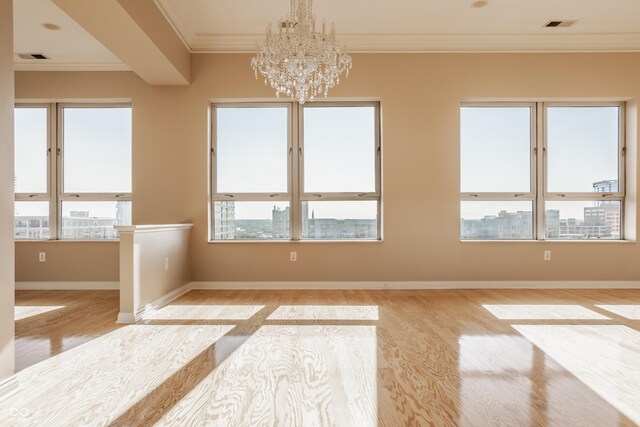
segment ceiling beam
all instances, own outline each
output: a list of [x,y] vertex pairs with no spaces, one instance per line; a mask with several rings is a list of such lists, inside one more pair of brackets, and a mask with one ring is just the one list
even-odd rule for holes
[[189,85],[191,78],[191,62],[190,53],[152,0],[51,0],[59,7],[100,42],[140,77],[151,85],[164,86]]

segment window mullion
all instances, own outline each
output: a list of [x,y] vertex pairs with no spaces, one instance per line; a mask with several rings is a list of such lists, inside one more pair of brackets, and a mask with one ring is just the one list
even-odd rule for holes
[[546,236],[545,226],[546,226],[545,210],[546,180],[546,173],[547,169],[546,164],[547,160],[546,141],[546,116],[544,103],[539,102],[535,104],[536,109],[535,124],[536,134],[534,143],[535,145],[536,169],[536,187],[535,192],[536,196],[535,205],[535,214],[536,236],[537,240],[545,240]]
[[61,150],[60,140],[61,136],[61,121],[60,114],[57,103],[52,103],[49,107],[49,172],[48,176],[49,182],[49,208],[50,218],[49,222],[50,230],[50,239],[55,240],[59,239],[61,235],[61,208],[59,200],[59,178],[62,174],[58,170],[61,166],[60,158]]
[[291,173],[290,181],[291,189],[291,197],[290,238],[294,241],[300,241],[302,234],[302,218],[301,199],[300,195],[302,191],[302,178],[301,165],[302,161],[301,146],[302,125],[301,124],[302,113],[300,104],[292,102],[290,114],[290,123],[289,130],[290,134],[289,143],[289,165]]

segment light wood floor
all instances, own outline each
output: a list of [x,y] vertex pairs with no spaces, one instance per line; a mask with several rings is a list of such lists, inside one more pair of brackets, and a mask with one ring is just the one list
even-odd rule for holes
[[[118,295],[111,292],[71,293],[21,292],[16,296],[23,315],[35,314],[17,322],[19,379],[22,391],[0,404],[0,426],[148,426],[450,426],[623,426],[640,424],[640,291],[479,291],[247,291],[239,292],[191,291],[143,323],[118,328],[114,323]],[[62,307],[44,313],[42,306]]]
[[21,370],[113,331],[121,326],[114,323],[119,311],[119,291],[16,291],[16,371]]

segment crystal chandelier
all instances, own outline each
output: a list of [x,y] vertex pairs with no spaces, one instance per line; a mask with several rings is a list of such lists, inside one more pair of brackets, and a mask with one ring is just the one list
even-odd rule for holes
[[325,23],[322,24],[322,32],[316,31],[315,18],[312,14],[312,0],[291,0],[291,10],[289,16],[280,21],[277,33],[273,32],[271,24],[267,26],[266,41],[258,47],[257,55],[250,60],[257,79],[259,74],[265,78],[265,86],[269,83],[276,92],[277,98],[281,94],[291,97],[302,104],[307,100],[313,101],[316,95],[323,93],[326,98],[329,89],[340,83],[339,76],[345,71],[347,78],[352,65],[352,59],[341,48],[335,37],[335,27],[332,22],[330,34],[326,32]]

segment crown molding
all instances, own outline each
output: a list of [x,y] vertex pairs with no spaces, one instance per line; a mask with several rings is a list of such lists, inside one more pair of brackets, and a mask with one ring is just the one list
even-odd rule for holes
[[[385,34],[351,35],[339,34],[339,38],[349,53],[418,53],[457,52],[461,53],[540,52],[640,52],[640,33],[574,34],[565,32],[549,34],[509,34],[419,35]],[[183,2],[168,0],[153,0],[180,37],[190,53],[243,53],[255,51],[257,42],[264,39],[264,34],[242,34],[234,35],[198,33],[183,6]]]
[[177,34],[187,49],[193,54],[193,50],[190,42],[192,41],[198,36],[194,29],[194,25],[182,6],[182,2],[176,2],[169,0],[154,0],[154,2],[163,15],[164,15],[168,22]]
[[14,70],[17,71],[131,71],[129,67],[121,63],[71,63],[31,62],[27,63],[23,62],[14,62]]
[[[483,53],[500,52],[640,52],[640,33],[632,34],[589,34],[517,35],[340,35],[339,38],[343,43],[347,51],[354,53],[419,53],[442,52],[479,52]],[[188,40],[191,51],[195,53],[234,53],[255,51],[257,42],[263,39],[264,35],[212,35],[192,34]]]

